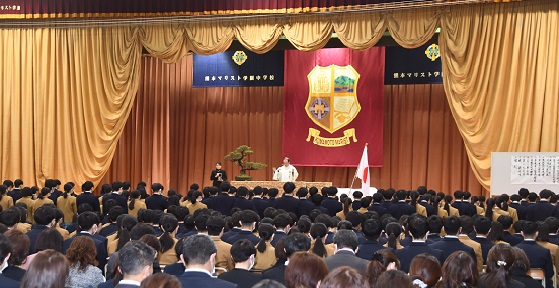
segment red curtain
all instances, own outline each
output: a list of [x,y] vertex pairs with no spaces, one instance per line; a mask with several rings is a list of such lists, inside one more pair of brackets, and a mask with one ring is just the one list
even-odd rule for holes
[[[101,183],[109,183],[115,180],[132,182],[133,187],[139,181],[162,183],[166,189],[173,188],[184,194],[190,184],[197,183],[201,186],[212,185],[209,176],[217,161],[221,161],[230,178],[238,174],[239,169],[223,157],[238,146],[244,144],[251,146],[255,152],[249,160],[268,164],[269,168],[248,173],[258,180],[271,180],[272,174],[270,167],[278,165],[282,159],[283,87],[254,87],[192,88],[192,56],[188,55],[175,64],[165,64],[156,58],[144,57],[142,63],[142,80],[135,105],[119,143],[111,167]],[[487,194],[477,181],[470,167],[461,137],[449,109],[442,85],[405,85],[401,86],[384,86],[384,111],[383,168],[371,168],[371,185],[379,188],[414,189],[423,184],[432,189],[448,193],[458,189],[470,191],[474,195]],[[332,181],[337,187],[349,187],[356,168],[298,167],[301,181]]]

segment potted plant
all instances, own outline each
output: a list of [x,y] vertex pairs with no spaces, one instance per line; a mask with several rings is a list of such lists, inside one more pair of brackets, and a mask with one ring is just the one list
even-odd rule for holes
[[225,160],[229,160],[233,162],[241,167],[240,174],[239,176],[235,176],[235,181],[251,181],[253,177],[246,175],[246,170],[256,170],[261,169],[267,167],[267,165],[262,163],[246,161],[249,155],[254,153],[249,146],[245,145],[240,145],[242,146],[237,147],[235,151],[231,152],[225,156]]

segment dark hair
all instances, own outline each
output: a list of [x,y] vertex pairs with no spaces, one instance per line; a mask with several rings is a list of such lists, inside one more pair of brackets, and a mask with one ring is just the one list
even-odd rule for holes
[[409,274],[413,280],[417,279],[425,283],[429,287],[433,287],[437,283],[440,278],[442,274],[441,265],[436,257],[432,255],[426,253],[422,253],[415,256],[412,260],[409,267]]
[[128,206],[129,211],[130,210],[134,210],[135,206],[135,202],[139,199],[141,195],[139,190],[133,190],[130,194],[130,202]]
[[292,182],[286,182],[283,186],[284,194],[292,194],[296,187],[294,183]]
[[486,234],[490,231],[491,227],[491,222],[492,222],[489,218],[485,217],[482,217],[475,222],[474,226],[477,233],[485,235]]
[[205,222],[206,229],[208,233],[208,235],[213,236],[219,236],[219,235],[223,230],[225,226],[225,220],[220,216],[210,216]]
[[25,262],[26,258],[29,254],[30,240],[28,236],[20,231],[15,229],[11,229],[4,233],[4,236],[8,239],[11,244],[12,248],[11,256],[8,260],[9,265],[13,265],[17,266],[21,265]]
[[143,223],[139,223],[133,227],[130,233],[131,240],[138,240],[145,235],[155,235],[155,231],[154,230],[150,225]]
[[487,235],[487,239],[494,243],[498,242],[499,241],[504,240],[503,227],[503,225],[499,222],[496,221],[491,223],[491,227],[488,234]]
[[164,253],[172,248],[175,244],[175,243],[171,234],[177,229],[178,225],[178,220],[174,215],[170,214],[166,214],[160,218],[160,226],[163,232],[159,240],[161,244],[161,252]]
[[231,247],[230,251],[231,255],[232,258],[235,263],[239,263],[247,261],[250,257],[251,255],[255,255],[256,254],[256,250],[252,242],[246,239],[240,239],[235,242]]
[[429,226],[426,220],[420,217],[410,217],[409,221],[408,222],[408,228],[410,233],[414,239],[420,239],[424,237],[427,233],[429,229]]
[[472,219],[472,217],[465,215],[463,215],[459,217],[462,229],[461,232],[463,234],[468,234],[474,230],[474,225]]
[[290,288],[312,288],[317,287],[317,285],[328,273],[328,268],[324,261],[319,257],[313,253],[297,252],[290,257],[289,262],[285,270],[285,278],[286,286]]
[[[116,251],[118,251],[127,243],[131,240],[131,232],[134,227],[138,224],[138,222],[136,218],[127,214],[123,214],[125,215],[120,215],[118,219],[117,217],[117,222],[118,228],[116,238],[118,238]],[[120,226],[119,223],[119,218],[120,220]]]
[[461,227],[461,222],[459,218],[455,216],[448,216],[444,221],[444,225],[445,233],[448,235],[457,235]]
[[164,273],[156,273],[144,279],[141,283],[141,284],[140,288],[144,287],[145,288],[182,288],[181,283],[176,276]]
[[217,252],[217,248],[215,242],[207,235],[201,234],[197,234],[188,237],[185,241],[183,245],[183,253],[182,255],[185,262],[185,266],[196,264],[203,264],[207,263],[210,259],[211,255]]
[[386,225],[385,229],[384,229],[387,236],[388,236],[388,240],[387,244],[389,248],[395,249],[397,248],[398,238],[402,232],[402,228],[400,224],[396,222],[391,222]]
[[3,183],[4,186],[6,186],[6,188],[11,187],[15,186],[14,185],[14,183],[10,180],[4,180]]
[[85,236],[78,236],[72,240],[71,244],[66,253],[68,260],[72,266],[77,264],[79,271],[85,271],[88,266],[91,265],[96,266],[97,264],[95,257],[97,255],[97,251],[95,243],[92,238]]
[[286,288],[284,285],[276,281],[269,279],[265,279],[263,280],[262,280],[253,286],[251,287],[254,288]]
[[260,239],[261,239],[257,245],[256,249],[261,253],[264,253],[266,249],[267,245],[266,246],[266,241],[269,241],[274,234],[274,228],[272,225],[268,224],[263,224],[261,223],[258,228],[258,231]]
[[444,223],[442,218],[436,215],[432,215],[427,218],[427,222],[429,226],[429,232],[439,234],[441,231],[443,227]]
[[162,191],[164,190],[164,186],[162,184],[155,182],[157,183],[153,183],[151,187],[153,192],[157,192],[161,190]]
[[388,270],[380,275],[374,287],[389,287],[408,288],[413,288],[412,279],[405,272],[398,270]]
[[[497,221],[498,222],[502,224],[504,229],[507,230],[510,228],[513,223],[513,218],[507,215],[501,215],[496,219]],[[491,220],[492,220],[492,218],[488,218]]]
[[374,240],[378,239],[382,231],[382,225],[380,221],[376,219],[368,219],[363,222],[362,227],[362,232],[365,237],[369,240]]
[[450,215],[451,217],[450,205],[451,201],[452,203],[453,197],[450,195],[445,195],[444,198],[445,203],[444,208],[447,212],[449,217]]
[[5,235],[1,234],[0,235],[0,263],[4,262],[6,258],[8,255],[9,254],[13,252],[13,248],[10,242],[10,241]]
[[475,260],[466,252],[462,251],[458,251],[451,254],[444,263],[442,269],[442,278],[437,285],[437,288],[454,288],[459,287],[470,288],[477,287],[478,277],[478,272]]
[[522,233],[523,233],[525,238],[533,238],[537,231],[537,227],[538,228],[536,223],[529,221],[525,221],[523,226],[522,227]]
[[147,266],[152,266],[156,256],[156,252],[153,248],[146,244],[142,242],[138,241],[133,241],[128,243],[118,251],[118,266],[124,275],[135,275],[139,274],[142,269]]
[[338,249],[345,248],[349,248],[353,250],[354,252],[357,248],[358,244],[358,240],[357,236],[354,231],[350,230],[340,230],[334,235],[333,242],[335,244],[336,244]]
[[51,229],[46,229],[41,232],[38,237],[35,243],[35,249],[37,252],[47,250],[54,250],[58,252],[62,253],[64,240],[62,236],[59,231],[54,228],[49,228]]
[[549,228],[549,231],[552,233],[557,233],[559,229],[559,219],[555,217],[549,217],[545,219],[545,223],[547,223]]
[[14,207],[11,207],[6,210],[0,212],[0,223],[4,224],[8,227],[11,227],[20,222],[21,217],[21,213],[18,208]]
[[[310,239],[305,235],[301,233],[297,232],[295,232],[283,238],[284,240],[285,238],[284,246],[285,252],[287,257],[289,257],[296,252],[303,251],[308,251],[310,248]],[[276,249],[277,251],[277,247],[276,245]]]
[[118,216],[125,214],[126,214],[126,210],[122,207],[117,205],[117,206],[112,207],[109,211],[108,216],[109,221],[111,222],[115,222]]
[[331,255],[327,255],[327,251],[325,246],[323,242],[328,232],[328,229],[324,224],[320,223],[315,223],[311,225],[310,233],[311,237],[315,240],[314,245],[311,251],[313,253],[321,257],[326,257]]
[[373,255],[371,260],[368,265],[366,271],[367,279],[373,288],[378,278],[382,273],[386,271],[386,269],[390,263],[395,263],[396,269],[400,269],[400,263],[395,253],[388,249],[381,249],[376,251]]
[[99,223],[99,218],[97,214],[92,212],[85,212],[78,215],[78,224],[79,228],[83,231],[86,231],[90,229],[95,225]]
[[34,213],[34,219],[37,224],[42,225],[47,225],[51,223],[55,218],[56,217],[56,213],[54,209],[51,206],[46,205],[39,207]]
[[279,214],[274,217],[273,223],[277,230],[278,229],[283,229],[290,225],[292,220],[290,216],[286,214]]
[[550,198],[553,194],[553,192],[547,189],[544,189],[540,191],[540,195],[539,193],[541,199],[546,199]]
[[320,288],[338,288],[342,287],[351,288],[366,288],[371,287],[367,281],[366,277],[357,270],[348,266],[341,266],[329,272],[326,277],[321,281]]
[[50,249],[37,253],[30,265],[21,282],[20,288],[37,288],[54,287],[58,288],[65,287],[65,282],[69,272],[69,265],[68,261],[64,255],[56,251]]
[[514,262],[515,258],[514,253],[511,246],[506,244],[497,244],[489,250],[486,263],[487,263],[486,273],[480,277],[480,283],[486,287],[505,288],[507,287],[507,282],[509,278],[509,270],[512,266]]
[[521,270],[522,272],[527,273],[530,268],[530,262],[525,252],[521,249],[516,247],[512,247],[512,251],[514,255],[514,262],[512,266],[512,268],[517,268]]
[[537,227],[538,234],[536,238],[537,241],[545,242],[549,242],[549,229],[548,224],[542,221],[535,222],[537,223],[538,229]]
[[302,218],[298,220],[296,224],[296,226],[299,230],[299,232],[306,234],[310,232],[310,230],[312,223],[309,218],[300,217]]

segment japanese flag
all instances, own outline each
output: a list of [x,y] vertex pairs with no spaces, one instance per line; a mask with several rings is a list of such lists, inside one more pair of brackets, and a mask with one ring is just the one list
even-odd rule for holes
[[364,196],[369,196],[370,180],[369,164],[368,157],[368,153],[367,144],[364,149],[363,154],[361,160],[357,169],[357,177],[361,179],[362,181],[362,192]]

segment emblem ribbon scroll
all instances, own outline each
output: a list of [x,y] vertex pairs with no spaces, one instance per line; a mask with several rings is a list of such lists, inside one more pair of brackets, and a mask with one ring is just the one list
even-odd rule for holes
[[320,131],[313,128],[309,128],[309,133],[306,142],[310,142],[311,138],[314,137],[313,144],[320,146],[327,147],[339,147],[347,145],[351,143],[351,139],[353,142],[357,142],[355,134],[355,129],[351,128],[344,131],[344,136],[336,138],[325,138],[320,136]]

